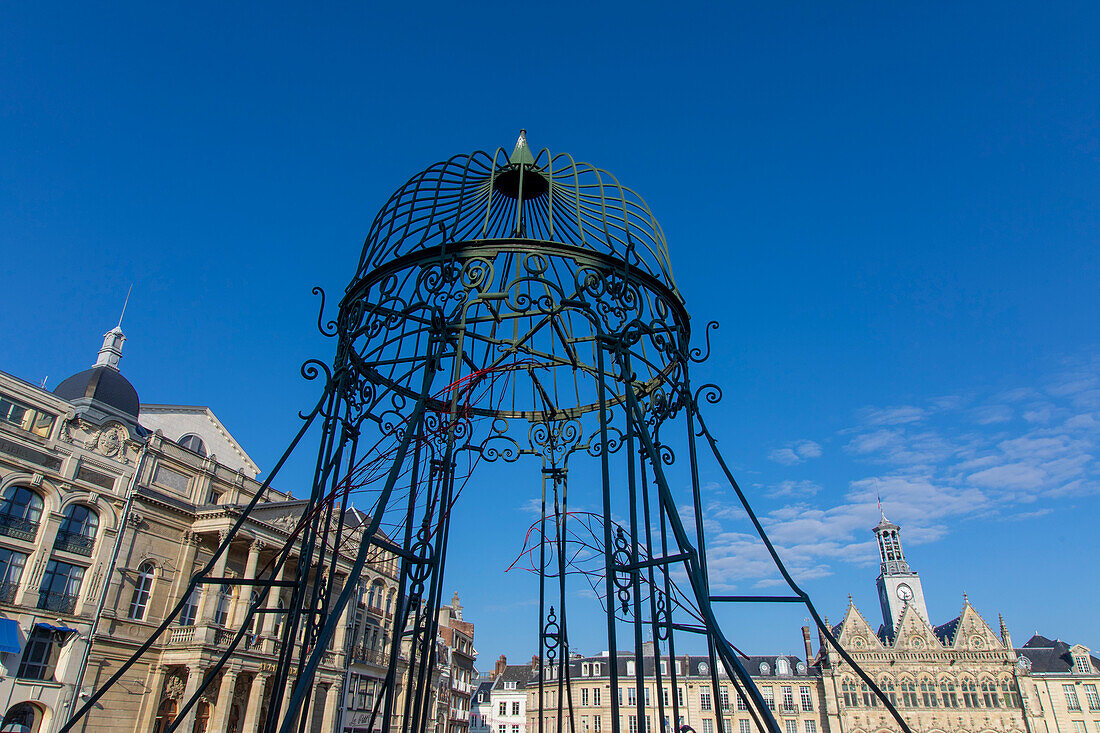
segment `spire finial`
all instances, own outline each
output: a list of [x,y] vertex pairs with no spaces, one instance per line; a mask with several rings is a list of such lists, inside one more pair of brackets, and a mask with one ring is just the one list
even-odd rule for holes
[[128,290],[120,316],[118,323],[117,328],[121,329],[121,324],[123,320],[128,303],[129,298],[132,292],[133,283],[131,283]]
[[534,165],[535,161],[527,142],[525,129],[521,129],[514,149],[512,153],[509,157],[509,163],[515,165]]

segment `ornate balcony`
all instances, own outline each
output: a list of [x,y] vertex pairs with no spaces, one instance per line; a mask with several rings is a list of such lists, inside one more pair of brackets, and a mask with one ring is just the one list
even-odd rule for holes
[[182,626],[171,629],[170,636],[168,642],[169,646],[186,645],[191,644],[194,638],[195,630],[195,626]]
[[58,531],[54,547],[55,549],[88,557],[92,555],[95,543],[95,538],[78,533],[63,531]]
[[0,514],[0,535],[3,535],[31,542],[35,540],[38,530],[38,522],[33,521],[18,517]]
[[73,614],[79,596],[60,593],[41,591],[37,607],[40,609],[63,614]]

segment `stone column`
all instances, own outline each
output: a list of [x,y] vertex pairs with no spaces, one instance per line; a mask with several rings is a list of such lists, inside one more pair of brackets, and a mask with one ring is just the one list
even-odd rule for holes
[[[237,627],[242,623],[251,601],[251,597],[255,587],[242,584],[239,588],[237,599],[228,624],[231,627]],[[244,579],[255,579],[257,571],[260,553],[266,546],[262,540],[254,540],[250,545],[246,563]]]
[[[282,614],[274,613],[265,613],[261,619],[261,634],[265,639],[263,651],[268,654],[276,654],[277,646],[277,640],[273,638],[275,626],[284,622]],[[270,610],[277,609],[282,590],[280,587],[272,587],[266,600],[266,608]],[[280,582],[285,579],[289,559],[280,567],[275,579]]]
[[[193,697],[198,690],[204,675],[202,668],[197,666],[188,666],[188,675],[180,705],[181,708]],[[177,730],[189,733],[193,730],[199,701],[198,699],[195,703],[182,718]]]
[[307,709],[305,712],[305,722],[304,733],[312,733],[316,723],[315,716],[318,698],[322,695],[327,695],[331,685],[327,688],[316,685],[311,693]]
[[[333,642],[331,648],[335,655],[338,666],[343,666],[342,663],[345,654],[348,629],[351,622],[351,609],[354,604],[349,602],[344,608],[341,614],[340,620],[333,636]],[[334,596],[339,594],[335,587],[331,592]],[[350,582],[350,579],[344,576],[344,582]],[[343,584],[339,584],[341,588]]]
[[342,719],[341,683],[335,680],[330,686],[327,694],[323,717],[322,728],[323,733],[339,733],[337,726]]
[[210,731],[226,731],[227,727],[229,712],[233,702],[233,696],[239,671],[226,667],[221,676],[217,699],[214,713],[212,717]]
[[257,733],[264,696],[264,691],[269,675],[265,673],[258,673],[253,676],[241,728],[241,733]]
[[137,723],[136,730],[143,731],[151,730],[153,721],[162,699],[167,670],[164,665],[157,664],[151,667],[150,672],[149,690],[143,697]]

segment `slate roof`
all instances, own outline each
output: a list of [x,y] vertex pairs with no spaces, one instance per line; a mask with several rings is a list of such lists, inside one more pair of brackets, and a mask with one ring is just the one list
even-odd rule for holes
[[961,618],[961,615],[946,623],[933,628],[933,632],[940,640],[942,644],[946,647],[953,645],[956,633],[957,633]]
[[[1073,664],[1070,651],[1071,645],[1060,640],[1051,640],[1037,634],[1025,643],[1023,647],[1015,650],[1018,655],[1025,656],[1031,663],[1031,673],[1068,674],[1072,672]],[[1090,655],[1093,668],[1100,671],[1100,658]]]
[[503,682],[507,681],[516,683],[516,689],[521,690],[525,688],[532,676],[532,671],[530,665],[507,665],[504,670],[497,678],[498,683],[495,689],[504,689]]
[[485,702],[489,701],[494,682],[490,680],[480,682],[472,698],[475,703],[482,701],[481,695],[485,695],[483,699]]
[[101,403],[132,417],[136,420],[139,414],[140,405],[137,393],[132,384],[115,369],[104,366],[98,366],[80,372],[65,379],[52,391],[56,396],[71,402],[85,398]]

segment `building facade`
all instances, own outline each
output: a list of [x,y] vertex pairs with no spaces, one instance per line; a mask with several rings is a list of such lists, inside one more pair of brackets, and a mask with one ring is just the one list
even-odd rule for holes
[[[840,645],[878,685],[914,733],[1100,733],[1100,662],[1086,647],[1036,636],[1016,649],[1002,617],[995,632],[964,595],[959,615],[938,626],[930,621],[920,576],[906,561],[898,527],[883,516],[875,529],[881,560],[877,586],[882,620],[875,628],[850,600],[841,622],[830,629]],[[757,729],[758,712],[738,693],[736,685],[722,673],[716,696],[708,658],[688,655],[662,659],[658,670],[647,656],[640,686],[634,656],[624,652],[614,661],[605,654],[593,657],[575,656],[569,662],[567,680],[561,668],[547,667],[540,697],[538,658],[520,672],[527,691],[525,728],[492,727],[492,733],[557,733],[560,718],[565,730],[594,733],[612,730],[612,694],[619,703],[620,729],[625,733],[690,728],[697,733],[749,733]],[[820,634],[815,654],[808,627],[804,627],[805,657],[776,656],[740,657],[784,733],[878,733],[901,730],[882,702]],[[610,667],[617,664],[618,690],[610,686]],[[572,708],[572,729],[566,721]],[[675,672],[675,686],[668,681]]]
[[[125,336],[117,327],[106,334],[95,366],[63,381],[52,393],[0,372],[0,663],[5,671],[0,683],[0,730],[49,733],[60,728],[78,705],[121,666],[182,599],[183,611],[164,636],[118,681],[78,726],[81,731],[161,731],[181,716],[183,731],[252,733],[264,722],[281,636],[281,614],[289,590],[271,594],[266,604],[271,613],[255,616],[237,653],[188,712],[180,709],[241,627],[251,598],[247,585],[207,585],[183,599],[190,577],[207,563],[246,503],[260,490],[257,465],[207,407],[140,404],[136,390],[118,371]],[[359,604],[350,604],[330,651],[325,655],[304,717],[310,733],[339,731],[343,719],[358,733],[356,714],[380,679],[392,622],[397,563],[393,556],[376,550],[362,578]],[[266,489],[258,506],[214,568],[213,576],[250,579],[264,573],[299,521],[305,504],[278,490]],[[352,559],[339,555],[335,563],[335,589],[347,582]],[[291,578],[302,559],[293,556],[281,573]]]

